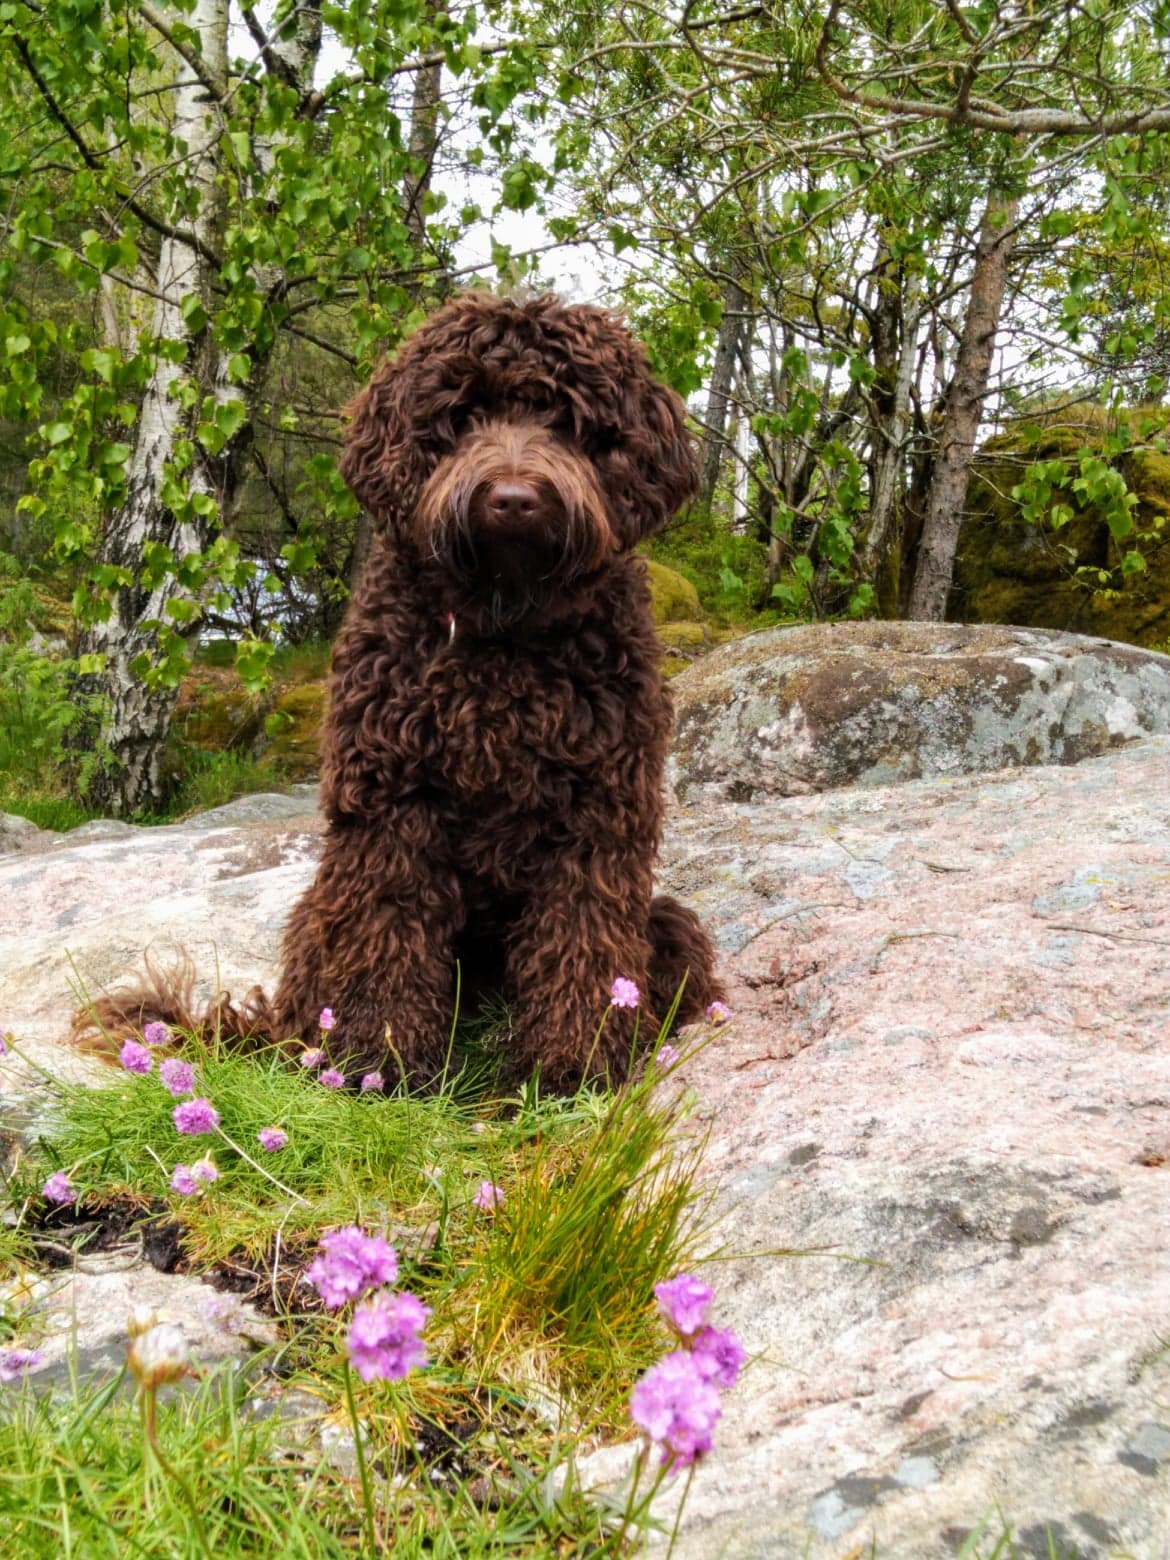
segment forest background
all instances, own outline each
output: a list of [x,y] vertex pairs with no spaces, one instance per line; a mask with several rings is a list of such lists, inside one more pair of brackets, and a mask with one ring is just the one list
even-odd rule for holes
[[[279,738],[297,716],[273,691],[318,675],[369,543],[368,526],[335,474],[344,407],[378,358],[451,291],[473,284],[559,291],[622,308],[693,412],[703,471],[700,498],[650,551],[697,590],[703,638],[812,617],[1002,618],[1099,629],[1161,648],[1170,637],[1167,266],[1170,219],[1170,8],[1158,3],[928,0],[593,5],[305,0],[255,8],[236,0],[0,0],[0,806],[57,827],[100,813],[155,818],[279,777]],[[214,760],[199,732],[199,698],[229,683],[240,714]]]

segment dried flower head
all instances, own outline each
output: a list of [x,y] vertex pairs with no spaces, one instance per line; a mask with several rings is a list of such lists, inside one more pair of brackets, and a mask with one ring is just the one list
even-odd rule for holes
[[304,1069],[312,1070],[320,1067],[325,1060],[325,1051],[319,1047],[305,1048],[299,1058],[299,1065]]
[[716,1000],[709,1005],[705,1011],[707,1019],[718,1024],[726,1023],[734,1017],[733,1012],[728,1005],[720,1001]]
[[133,1337],[128,1354],[128,1365],[138,1382],[146,1391],[153,1391],[159,1386],[176,1380],[188,1372],[189,1353],[185,1337],[181,1328],[172,1323],[160,1323]]

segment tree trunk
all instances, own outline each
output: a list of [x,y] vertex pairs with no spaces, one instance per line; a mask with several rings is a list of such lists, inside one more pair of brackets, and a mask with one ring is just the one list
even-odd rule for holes
[[724,286],[722,315],[711,376],[703,432],[700,487],[697,504],[701,512],[709,513],[726,449],[726,430],[733,377],[745,328],[746,295],[734,277],[729,277]]
[[870,394],[870,490],[869,525],[859,562],[862,578],[878,589],[886,569],[887,556],[897,537],[900,498],[904,488],[905,449],[910,423],[910,398],[918,336],[919,314],[917,304],[919,285],[917,277],[908,277],[882,244],[877,263],[877,295],[871,317],[871,337],[876,375]]
[[[144,550],[152,543],[168,548],[177,566],[206,545],[206,522],[196,517],[179,519],[162,497],[181,441],[189,441],[195,452],[187,482],[190,495],[218,499],[215,466],[192,434],[200,409],[186,410],[173,390],[184,376],[209,391],[219,379],[208,329],[193,330],[181,313],[181,301],[194,295],[210,311],[210,280],[205,252],[216,247],[223,220],[223,195],[217,181],[218,117],[207,86],[180,60],[173,97],[175,138],[186,146],[197,196],[188,228],[161,240],[151,332],[154,337],[186,342],[188,358],[180,365],[160,355],[145,388],[130,459],[124,503],[107,521],[98,562],[127,570],[134,582],[119,588],[108,618],[88,629],[81,642],[81,654],[101,657],[102,671],[82,681],[99,694],[104,706],[98,743],[100,767],[81,766],[80,780],[88,799],[119,816],[136,812],[162,798],[161,759],[176,695],[174,686],[149,686],[140,676],[158,645],[155,625],[172,620],[171,604],[189,595],[170,571],[153,586],[140,581]],[[227,88],[228,0],[198,0],[192,13],[173,17],[199,35],[201,75]]]
[[1015,244],[1018,201],[993,190],[989,195],[977,245],[967,313],[952,376],[949,383],[908,612],[910,620],[940,621],[944,619],[973,453],[990,375],[991,363],[1005,295],[1009,263]]

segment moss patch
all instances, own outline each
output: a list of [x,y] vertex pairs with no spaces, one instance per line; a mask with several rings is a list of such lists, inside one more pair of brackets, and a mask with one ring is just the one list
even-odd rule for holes
[[[1054,487],[1046,523],[1027,520],[1012,493],[1034,461],[1066,461],[1075,478],[1080,454],[1087,450],[1106,458],[1108,424],[1089,417],[1083,426],[1031,424],[988,442],[980,452],[968,491],[948,616],[957,621],[1012,624],[1068,630],[1159,649],[1170,640],[1170,456],[1145,446],[1125,450],[1109,459],[1136,499],[1133,532],[1118,543],[1099,508],[1083,503],[1072,486]],[[1124,555],[1132,550],[1141,554],[1146,568],[1123,579],[1119,570]],[[1072,518],[1059,526],[1050,522],[1056,504],[1072,509]]]

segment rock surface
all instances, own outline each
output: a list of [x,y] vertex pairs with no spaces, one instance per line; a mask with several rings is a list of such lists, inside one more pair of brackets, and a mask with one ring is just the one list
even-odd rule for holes
[[[953,1555],[983,1525],[987,1538],[969,1552],[989,1557],[1006,1520],[1021,1556],[1167,1560],[1170,1539],[1170,741],[1157,738],[1077,764],[923,780],[738,804],[701,798],[672,816],[661,879],[699,907],[721,945],[736,1021],[681,1070],[710,1136],[707,1162],[722,1260],[705,1271],[717,1289],[716,1322],[738,1328],[753,1359],[727,1403],[715,1450],[696,1472],[675,1553],[689,1560],[862,1556],[914,1560]],[[67,955],[94,986],[134,965],[144,945],[177,938],[231,986],[271,978],[281,920],[312,869],[319,827],[305,797],[254,799],[166,830],[98,829],[86,839],[20,835],[0,864],[0,956],[5,1024],[53,1066],[71,1003]],[[601,1451],[584,1469],[597,1482],[620,1478],[630,1446]],[[681,1478],[661,1503],[667,1523]]]
[[672,681],[678,727],[672,773],[680,797],[693,797],[701,787],[735,800],[799,794],[852,784],[874,785],[924,777],[984,772],[1016,764],[1073,763],[1150,733],[1170,732],[1170,657],[1084,636],[1010,627],[870,622],[809,625],[754,634],[714,651]]

